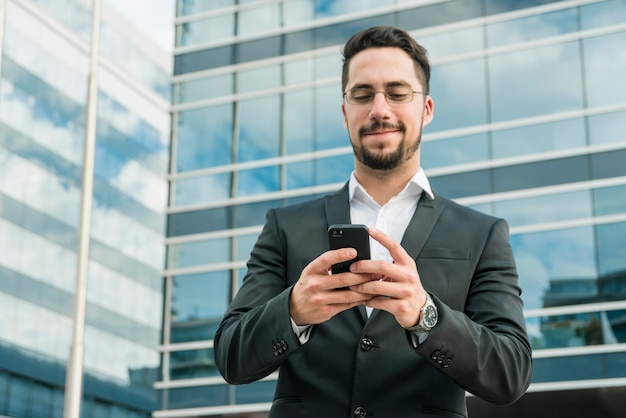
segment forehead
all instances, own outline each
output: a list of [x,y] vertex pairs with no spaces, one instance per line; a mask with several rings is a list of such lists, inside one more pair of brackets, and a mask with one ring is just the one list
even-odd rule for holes
[[407,53],[401,49],[392,47],[385,47],[381,48],[371,48],[361,51],[352,57],[349,64],[348,79],[348,88],[357,85],[382,86],[392,83],[401,82],[415,86],[420,86],[416,71],[415,63]]

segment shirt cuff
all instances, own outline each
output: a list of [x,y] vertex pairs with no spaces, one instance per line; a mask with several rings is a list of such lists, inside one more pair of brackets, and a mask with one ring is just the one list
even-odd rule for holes
[[296,324],[292,318],[290,318],[293,331],[296,335],[301,345],[304,345],[309,339],[311,331],[312,326],[310,325],[306,325],[300,326]]

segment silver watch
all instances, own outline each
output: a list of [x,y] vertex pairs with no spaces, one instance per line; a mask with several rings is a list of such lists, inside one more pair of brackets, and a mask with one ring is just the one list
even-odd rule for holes
[[436,306],[433,301],[431,296],[427,292],[427,298],[426,302],[424,306],[421,310],[419,322],[415,326],[406,328],[405,329],[414,333],[428,332],[437,324],[438,318],[438,312]]

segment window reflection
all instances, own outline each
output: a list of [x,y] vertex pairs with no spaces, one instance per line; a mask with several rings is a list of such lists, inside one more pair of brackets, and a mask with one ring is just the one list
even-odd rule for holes
[[578,30],[578,18],[577,9],[573,8],[554,12],[535,15],[514,20],[490,24],[486,26],[487,32],[487,39],[489,47],[494,47],[514,43],[531,41],[537,39],[555,36],[562,34],[574,32]]
[[313,93],[311,90],[303,90],[284,94],[283,120],[282,120],[285,142],[285,155],[290,155],[313,151],[314,147],[315,133],[314,134]]
[[178,244],[169,245],[169,251],[171,255],[169,268],[180,268],[211,264],[214,263],[223,263],[231,260],[230,253],[230,238],[219,238],[221,239],[204,240]]
[[574,296],[580,301],[592,301],[597,295],[597,290],[585,287],[589,280],[597,280],[597,267],[595,255],[595,244],[593,227],[585,227],[512,235],[510,240],[516,259],[524,303],[526,309],[536,309],[547,306],[558,306],[563,300],[567,305],[571,299],[569,293],[561,293],[562,286],[551,287],[551,283],[557,283],[564,287],[568,280],[572,286],[578,286],[578,293]]
[[613,34],[584,39],[583,44],[585,55],[585,74],[587,86],[588,106],[591,107],[623,103],[626,96],[626,83],[624,83],[624,75],[626,71],[626,56],[623,52],[626,44],[626,31]]
[[623,134],[626,130],[626,111],[621,111],[591,116],[588,118],[590,142],[592,144],[601,144],[621,142],[626,142],[626,139]]
[[334,84],[329,86],[319,87],[315,89],[315,150],[321,150],[335,148],[339,146],[349,145],[349,140],[346,132],[343,126],[343,118],[341,110],[342,98],[340,84]]
[[280,87],[282,80],[282,70],[281,65],[274,65],[270,66],[266,66],[237,73],[237,93],[243,93],[256,91]]
[[233,74],[224,74],[196,80],[191,80],[174,84],[174,103],[177,104],[210,99],[233,94]]
[[241,162],[250,161],[255,161],[280,155],[280,135],[279,131],[280,99],[278,95],[272,95],[250,100],[243,101],[239,103],[239,133],[238,154],[237,161]]
[[[620,289],[614,288],[615,292],[613,297],[618,298],[626,298],[626,222],[619,223],[598,225],[596,228],[597,238],[597,245],[599,269],[601,276],[610,276],[606,282],[612,281],[618,283],[613,285],[615,288],[619,284]],[[612,294],[608,291],[607,294]]]
[[177,114],[177,130],[176,145],[177,171],[186,171],[215,166],[225,165],[231,162],[233,121],[232,123],[233,104],[229,103],[210,107],[183,111]]
[[281,15],[280,10],[282,5],[278,4],[270,4],[270,5],[241,10],[238,15],[238,23],[237,25],[238,35],[243,36],[248,36],[271,31],[280,27]]
[[626,1],[622,0],[609,0],[580,6],[581,25],[581,29],[585,30],[605,26],[624,23],[624,17],[626,14]]
[[230,288],[230,271],[218,271],[172,277],[172,284],[171,331],[171,343],[205,340],[212,339],[215,333],[229,302]]
[[234,35],[235,19],[233,13],[214,17],[199,21],[195,21],[187,22],[177,25],[176,35],[176,40],[177,46],[185,46],[192,45],[229,38]]
[[[433,120],[428,126],[427,131],[438,131],[483,124],[487,122],[487,110],[484,59],[475,59],[461,62],[434,66],[430,86],[431,94],[435,104],[435,116]],[[469,77],[471,82],[464,81]]]
[[583,101],[582,94],[583,90],[582,83],[579,42],[568,42],[561,44],[548,46],[516,52],[507,53],[489,57],[490,88],[491,98],[491,113],[493,121],[501,121],[541,115],[578,109],[582,108]]
[[215,365],[213,349],[208,349],[177,351],[170,352],[170,368],[169,372],[171,380],[219,376],[220,374]]
[[238,173],[237,188],[237,196],[248,196],[276,191],[280,190],[280,166],[269,166],[250,170],[243,170]]
[[502,201],[495,202],[495,212],[496,216],[504,218],[509,222],[510,226],[516,226],[563,221],[569,219],[578,219],[592,217],[592,205],[591,196],[588,191],[578,191],[580,192],[561,193],[535,197]]
[[487,133],[430,141],[423,141],[421,146],[422,150],[421,154],[424,168],[434,168],[481,161],[487,161],[489,158],[489,145]]
[[[624,321],[626,310],[612,310],[606,311],[552,315],[526,318],[527,326],[532,349],[546,349],[576,347],[605,344],[616,344],[626,342],[626,326]],[[574,286],[570,283],[563,286],[562,291],[572,293],[580,292],[586,287],[583,282]]]
[[582,147],[586,145],[585,124],[582,118],[554,122],[517,128],[493,131],[492,134],[492,141],[494,158],[501,158],[571,148]]
[[593,191],[594,197],[594,208],[596,216],[600,216],[623,213],[626,213],[626,186],[616,186],[612,187],[602,188]]
[[457,30],[429,36],[417,36],[416,40],[427,49],[429,58],[434,59],[441,57],[455,55],[479,50],[483,48],[483,27],[474,27],[472,28]]
[[197,204],[222,200],[230,197],[231,191],[231,183],[232,173],[228,172],[226,173],[220,173],[212,175],[182,179],[176,180],[172,187],[175,191],[175,205],[178,206]]

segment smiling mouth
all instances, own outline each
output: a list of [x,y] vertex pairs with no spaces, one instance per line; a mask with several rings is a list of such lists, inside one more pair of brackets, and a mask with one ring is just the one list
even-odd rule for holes
[[375,122],[369,126],[361,128],[359,133],[362,135],[381,135],[391,133],[401,132],[404,131],[404,127],[402,124],[394,125],[389,123],[383,122]]

